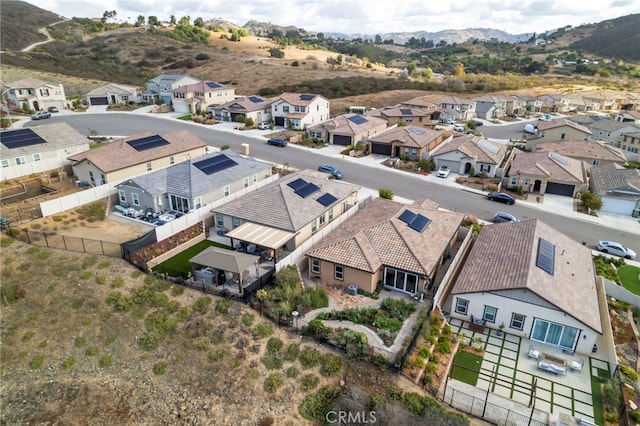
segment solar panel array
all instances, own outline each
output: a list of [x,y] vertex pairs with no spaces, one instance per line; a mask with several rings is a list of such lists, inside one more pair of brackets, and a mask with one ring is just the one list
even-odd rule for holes
[[412,126],[408,128],[409,131],[417,135],[421,135],[425,133],[425,131],[424,130],[417,127]]
[[304,186],[308,184],[307,183],[304,179],[300,178],[288,183],[288,186],[292,188],[295,191]]
[[20,129],[18,130],[13,130],[0,132],[0,140],[3,145],[10,149],[20,148],[45,143],[47,142],[39,136],[31,129]]
[[146,137],[142,138],[133,140],[127,142],[130,146],[138,151],[143,151],[156,148],[162,146],[167,145],[170,143],[160,135],[153,135]]
[[207,82],[206,85],[210,88],[218,88],[222,87],[221,85],[214,82]]
[[320,189],[319,187],[312,183],[307,183],[306,185],[299,188],[299,189],[295,190],[295,193],[299,195],[300,197],[305,198]]
[[308,101],[313,100],[313,98],[316,96],[309,94],[301,94],[300,96],[299,94],[299,99],[304,101]]
[[488,141],[484,139],[480,139],[477,144],[480,147],[486,151],[488,151],[494,154],[498,154],[499,152],[499,148]]
[[567,165],[568,164],[568,160],[564,157],[558,154],[554,153],[551,153],[549,154],[551,158],[560,163],[563,165]]
[[401,114],[406,115],[412,115],[412,110],[410,109],[400,109]]
[[358,125],[362,124],[367,122],[367,119],[362,116],[358,115],[354,115],[356,116],[349,117],[348,120]]
[[551,243],[543,238],[539,238],[538,251],[537,250],[536,266],[542,269],[551,275],[554,275],[555,246]]
[[264,101],[260,98],[255,96],[249,96],[248,99],[253,103],[260,103]]
[[420,214],[417,214],[407,209],[402,212],[398,219],[404,222],[412,229],[420,233],[426,228],[431,221],[430,219]]
[[324,206],[327,207],[337,200],[337,198],[331,194],[327,193],[315,200]]
[[204,174],[210,175],[221,171],[237,165],[235,161],[223,154],[203,160],[194,163],[194,166],[201,170]]

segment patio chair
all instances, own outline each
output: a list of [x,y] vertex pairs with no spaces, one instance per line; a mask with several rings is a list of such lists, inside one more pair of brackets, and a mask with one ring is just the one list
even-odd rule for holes
[[540,355],[540,351],[536,349],[535,348],[535,347],[531,345],[528,352],[528,356],[531,358],[535,359],[539,359]]
[[256,251],[256,245],[254,244],[248,244],[247,247],[247,253],[252,254],[254,254]]
[[571,370],[577,371],[580,372],[582,371],[584,364],[584,359],[579,359],[581,360],[575,360],[571,361],[569,365]]

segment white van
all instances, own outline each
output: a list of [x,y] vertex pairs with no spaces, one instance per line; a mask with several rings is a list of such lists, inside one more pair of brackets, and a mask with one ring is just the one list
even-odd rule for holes
[[524,127],[523,131],[526,133],[531,134],[535,134],[537,130],[536,129],[532,124],[526,124]]

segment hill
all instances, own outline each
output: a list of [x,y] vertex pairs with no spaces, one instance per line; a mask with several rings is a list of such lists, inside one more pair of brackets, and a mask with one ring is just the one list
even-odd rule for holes
[[45,36],[37,31],[38,29],[52,24],[63,19],[58,15],[28,3],[22,1],[8,0],[3,0],[1,5],[0,14],[0,41],[2,50],[19,50],[24,48],[33,43],[46,40]]
[[604,57],[636,62],[640,61],[640,14],[633,14],[587,26],[592,28],[590,35],[574,42],[569,46],[573,49],[583,51]]

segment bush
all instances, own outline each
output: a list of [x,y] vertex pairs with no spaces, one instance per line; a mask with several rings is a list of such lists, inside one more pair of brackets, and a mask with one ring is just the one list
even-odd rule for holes
[[254,328],[253,334],[254,338],[259,339],[270,337],[273,333],[274,332],[273,327],[270,323],[261,323]]
[[312,348],[306,348],[300,352],[299,356],[299,360],[303,367],[303,368],[308,369],[312,368],[316,366],[321,362],[322,356],[319,350]]
[[86,350],[85,355],[88,356],[96,356],[99,352],[99,348],[96,346],[91,346]]
[[297,368],[293,367],[289,367],[285,372],[286,377],[289,378],[293,378],[293,379],[297,378],[299,374],[299,370]]
[[327,377],[331,377],[335,376],[341,372],[342,368],[342,358],[332,354],[328,354],[323,357],[320,372],[323,376]]
[[45,358],[45,356],[41,354],[36,354],[31,360],[29,364],[30,368],[30,369],[35,370],[41,367],[44,362]]
[[268,340],[267,345],[267,351],[271,353],[278,353],[282,350],[283,346],[283,341],[277,337],[273,337]]
[[216,301],[215,308],[215,313],[218,314],[222,315],[223,314],[227,314],[231,305],[231,300],[227,299],[220,299]]
[[253,322],[255,319],[255,315],[251,314],[253,313],[246,312],[242,314],[241,321],[244,326],[249,327],[253,324]]
[[66,370],[70,368],[74,365],[76,361],[75,357],[69,357],[65,359],[62,364],[62,368]]
[[388,188],[380,188],[378,191],[379,197],[385,199],[393,200],[393,196],[394,196],[392,189]]
[[26,296],[26,292],[24,288],[19,284],[4,284],[0,286],[0,301],[2,305],[7,305],[12,304]]
[[300,350],[300,345],[295,343],[290,343],[287,347],[284,353],[284,360],[290,362],[295,361],[298,357]]
[[315,420],[324,421],[326,413],[331,410],[334,403],[340,395],[341,390],[338,386],[332,385],[321,388],[317,393],[306,396],[297,409],[301,416],[308,420]]
[[319,378],[316,376],[312,374],[308,374],[304,376],[303,376],[300,382],[301,389],[304,391],[310,391],[316,388],[319,383]]
[[147,331],[144,335],[140,338],[138,343],[141,349],[145,351],[149,351],[157,349],[159,345],[160,339],[156,333]]
[[211,297],[206,296],[202,296],[204,297],[201,297],[196,301],[192,307],[192,311],[195,312],[201,313],[203,314],[207,312],[208,308],[212,301]]
[[99,367],[102,368],[107,368],[111,366],[112,362],[112,355],[108,354],[105,354],[99,361]]
[[275,393],[283,384],[284,380],[281,374],[272,374],[265,379],[263,387],[264,390],[269,393]]
[[166,373],[167,369],[167,363],[164,361],[160,361],[155,364],[152,369],[154,374],[157,375],[163,375]]

